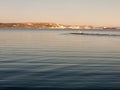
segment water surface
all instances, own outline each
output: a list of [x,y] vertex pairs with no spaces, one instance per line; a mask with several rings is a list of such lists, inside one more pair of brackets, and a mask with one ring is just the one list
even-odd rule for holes
[[42,88],[47,89],[74,89],[110,89],[120,89],[120,31],[118,30],[114,31],[92,30],[86,30],[82,32],[85,33],[81,35],[79,34],[75,34],[77,30],[65,30],[33,29],[0,29],[0,87],[1,89],[12,88],[25,88],[33,89],[37,88],[38,89]]

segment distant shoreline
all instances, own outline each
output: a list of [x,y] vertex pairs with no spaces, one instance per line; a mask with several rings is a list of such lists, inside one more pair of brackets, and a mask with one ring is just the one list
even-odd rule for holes
[[80,29],[84,30],[85,29],[91,29],[106,30],[115,30],[120,29],[120,28],[114,27],[97,27],[89,25],[80,26],[78,25],[66,25],[54,23],[31,23],[27,22],[29,23],[0,23],[0,28],[20,28],[35,29],[72,29],[72,30],[76,29]]

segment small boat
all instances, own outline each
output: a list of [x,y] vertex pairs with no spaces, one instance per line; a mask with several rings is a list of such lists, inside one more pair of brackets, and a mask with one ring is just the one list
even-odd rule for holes
[[76,31],[78,32],[72,33],[71,34],[81,35],[85,34],[80,30],[80,29]]
[[82,34],[82,31],[80,30],[77,31],[78,34]]

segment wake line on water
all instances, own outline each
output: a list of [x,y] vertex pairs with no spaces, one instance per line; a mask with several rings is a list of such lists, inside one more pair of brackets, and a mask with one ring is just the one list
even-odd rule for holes
[[118,34],[106,34],[94,33],[70,33],[68,34],[76,35],[80,35],[93,36],[110,36],[114,37],[115,36],[120,37],[120,35]]

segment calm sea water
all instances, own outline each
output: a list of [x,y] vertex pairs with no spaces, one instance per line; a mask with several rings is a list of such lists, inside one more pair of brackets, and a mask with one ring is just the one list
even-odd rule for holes
[[80,90],[87,89],[111,89],[115,90],[116,89],[120,89],[120,31],[118,30],[114,31],[94,30],[87,30],[83,31],[83,34],[76,34],[76,30],[53,30],[45,29],[47,30],[37,29],[0,29],[0,89],[2,90],[7,89],[14,88],[22,90],[26,88],[33,89],[40,89],[38,90],[45,89],[53,89],[57,90],[60,89],[82,89]]

